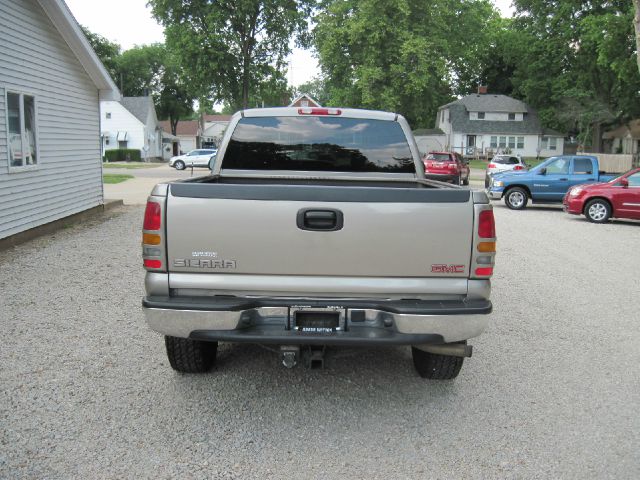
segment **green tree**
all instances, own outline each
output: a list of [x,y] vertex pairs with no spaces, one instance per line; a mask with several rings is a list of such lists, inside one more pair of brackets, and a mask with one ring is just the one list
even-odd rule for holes
[[278,77],[272,73],[284,71],[285,59],[290,52],[290,41],[295,35],[302,44],[307,40],[307,22],[314,0],[223,0],[212,2],[205,0],[195,0],[188,2],[180,0],[149,0],[154,17],[164,26],[167,45],[174,51],[179,53],[180,64],[186,73],[190,83],[200,96],[208,97],[217,102],[224,101],[234,108],[247,108],[262,83],[269,83]]
[[475,89],[482,73],[482,58],[489,41],[489,29],[497,15],[489,0],[326,0],[315,19],[314,40],[329,102],[336,106],[363,107],[401,112],[414,127],[432,127],[438,107],[452,99],[454,95],[467,93]]
[[121,49],[120,45],[90,31],[87,27],[81,26],[82,30],[93,49],[116,84],[119,80],[119,70],[117,62],[120,55]]
[[628,0],[615,0],[603,3],[582,1],[515,0],[516,12],[514,27],[522,39],[512,47],[512,55],[517,55],[517,65],[512,80],[516,93],[539,110],[544,124],[567,131],[580,132],[584,141],[592,129],[596,150],[599,146],[599,130],[603,124],[622,121],[640,114],[640,74],[636,65],[633,23],[634,7]]

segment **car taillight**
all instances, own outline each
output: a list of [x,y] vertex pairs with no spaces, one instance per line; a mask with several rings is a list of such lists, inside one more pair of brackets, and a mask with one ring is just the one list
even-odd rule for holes
[[341,115],[341,110],[332,108],[321,108],[305,107],[298,109],[298,114],[303,115]]
[[159,230],[161,227],[161,207],[159,203],[148,201],[146,206],[144,218],[143,229],[146,230]]
[[144,216],[142,238],[142,255],[144,268],[149,271],[164,271],[165,259],[165,253],[162,228],[163,211],[162,204],[157,201],[151,200],[151,196],[147,203]]
[[518,171],[519,170],[524,170],[524,166],[520,165],[516,165],[514,168],[514,170]]
[[487,167],[487,168],[491,169],[492,168],[496,168],[496,165],[492,163],[489,163]]
[[456,170],[458,169],[458,165],[454,163],[450,163],[448,166],[448,168],[452,170]]
[[495,238],[496,234],[495,229],[495,222],[493,212],[492,210],[484,210],[479,213],[478,234],[479,238]]

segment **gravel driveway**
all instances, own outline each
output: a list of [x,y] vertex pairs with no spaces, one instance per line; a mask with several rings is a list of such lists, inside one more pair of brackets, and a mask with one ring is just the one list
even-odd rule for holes
[[0,254],[0,324],[4,338],[0,352],[0,478],[356,478],[379,479],[418,478],[640,478],[640,315],[638,311],[640,223],[591,224],[552,208],[532,208],[515,213],[496,203],[499,251],[493,298],[495,310],[489,331],[474,341],[474,358],[467,360],[459,378],[452,382],[423,381],[413,372],[409,348],[332,350],[325,370],[283,369],[271,353],[252,345],[222,345],[217,369],[209,375],[179,375],[169,368],[161,337],[146,329],[140,307],[144,287],[138,241],[143,209],[129,206],[113,213],[108,221],[88,223]]

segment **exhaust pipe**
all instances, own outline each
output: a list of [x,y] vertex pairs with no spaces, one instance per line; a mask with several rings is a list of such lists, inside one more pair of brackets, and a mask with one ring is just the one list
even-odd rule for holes
[[423,351],[434,354],[459,357],[472,357],[473,346],[462,343],[448,343],[450,344],[420,345],[416,345],[415,347]]

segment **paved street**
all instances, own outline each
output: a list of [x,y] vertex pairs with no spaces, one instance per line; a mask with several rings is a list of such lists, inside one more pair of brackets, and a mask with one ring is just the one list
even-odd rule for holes
[[169,368],[161,337],[146,329],[139,304],[144,290],[139,241],[142,207],[125,207],[110,214],[111,218],[68,229],[0,254],[0,324],[4,337],[0,355],[0,478],[356,478],[377,479],[416,478],[640,478],[640,317],[638,313],[638,273],[640,269],[640,222],[617,222],[596,226],[553,207],[514,212],[495,203],[499,247],[493,297],[495,309],[488,332],[473,341],[474,357],[466,361],[459,378],[451,382],[424,381],[413,371],[409,348],[331,350],[326,370],[283,369],[272,353],[252,345],[222,345],[217,368],[208,375],[179,375]]

